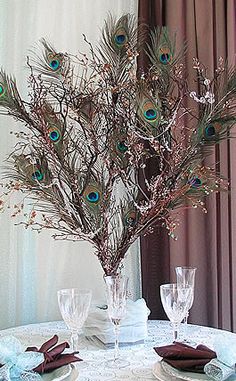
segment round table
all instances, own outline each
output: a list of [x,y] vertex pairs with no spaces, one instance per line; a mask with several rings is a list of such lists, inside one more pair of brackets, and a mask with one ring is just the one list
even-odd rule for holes
[[[112,357],[113,353],[113,349],[106,349],[98,342],[82,337],[80,343],[80,357],[86,361],[75,363],[79,371],[78,381],[120,381],[122,380],[135,381],[157,380],[153,375],[152,370],[154,363],[160,359],[153,349],[154,346],[159,346],[169,344],[172,339],[172,330],[168,321],[148,321],[148,337],[144,344],[135,345],[121,348],[121,355],[125,357],[130,363],[128,367],[114,370],[106,367],[105,363],[107,359]],[[70,336],[64,322],[48,322],[46,323],[34,324],[12,328],[0,331],[0,336],[12,335],[16,337],[26,346],[40,345],[55,334],[59,335],[59,343],[63,341],[68,341]],[[202,343],[212,348],[214,339],[217,335],[222,335],[226,337],[236,337],[236,334],[229,332],[201,326],[192,325],[188,325],[186,335],[198,344]]]

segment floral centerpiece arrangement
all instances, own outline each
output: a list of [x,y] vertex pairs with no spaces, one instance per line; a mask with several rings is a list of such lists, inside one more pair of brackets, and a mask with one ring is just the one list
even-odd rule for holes
[[[95,48],[84,38],[90,49],[90,54],[71,55],[58,52],[46,41],[42,40],[43,51],[26,60],[29,70],[29,97],[27,101],[23,100],[18,92],[14,78],[0,71],[0,102],[1,112],[23,123],[24,128],[15,133],[18,141],[6,161],[5,180],[1,205],[3,211],[10,193],[17,191],[22,195],[22,200],[31,199],[31,212],[24,211],[24,201],[14,206],[13,217],[23,212],[25,220],[20,223],[35,230],[52,229],[54,239],[90,241],[106,275],[116,274],[129,247],[140,235],[151,233],[153,225],[159,224],[165,227],[171,237],[175,238],[174,231],[178,223],[178,214],[175,210],[188,207],[201,207],[205,212],[204,199],[209,193],[227,190],[228,184],[215,169],[204,164],[204,160],[221,140],[227,138],[235,120],[236,73],[221,60],[213,78],[209,78],[206,68],[195,58],[193,67],[198,85],[198,93],[192,91],[185,79],[185,69],[181,61],[186,49],[176,52],[175,37],[170,35],[165,27],[156,29],[150,33],[149,43],[143,43],[143,27],[138,27],[134,16],[127,14],[116,20],[110,15],[104,25],[99,46]],[[150,65],[145,73],[136,67],[140,52],[144,52],[149,58]],[[151,159],[157,168],[150,178],[146,174],[145,167]],[[187,98],[193,98],[195,108],[189,109],[186,105]],[[186,115],[194,127],[186,126]]]

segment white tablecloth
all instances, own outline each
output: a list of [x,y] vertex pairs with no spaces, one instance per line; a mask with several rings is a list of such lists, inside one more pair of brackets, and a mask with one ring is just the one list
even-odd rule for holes
[[[129,367],[115,370],[108,369],[105,365],[105,361],[113,356],[113,349],[105,349],[98,343],[93,342],[83,337],[80,342],[80,357],[86,361],[75,363],[79,370],[78,381],[119,381],[123,380],[136,381],[156,380],[152,373],[152,369],[155,362],[159,360],[157,355],[152,348],[155,346],[170,344],[172,340],[172,333],[170,323],[166,321],[148,321],[148,327],[149,335],[144,344],[123,348],[121,350],[121,355],[125,357],[130,363]],[[63,322],[47,322],[49,323],[33,324],[0,331],[0,336],[13,335],[19,339],[25,345],[39,345],[55,334],[59,335],[59,342],[69,340],[69,333]],[[197,343],[202,343],[212,348],[214,337],[217,335],[231,336],[236,337],[236,334],[211,328],[192,325],[188,325],[187,330],[187,337]]]

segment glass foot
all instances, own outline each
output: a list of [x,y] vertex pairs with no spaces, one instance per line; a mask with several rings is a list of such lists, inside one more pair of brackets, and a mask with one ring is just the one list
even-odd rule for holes
[[195,347],[198,345],[195,341],[186,339],[185,338],[182,342],[182,343],[190,346]]
[[130,363],[126,360],[122,358],[117,358],[119,359],[112,359],[108,360],[105,362],[105,366],[111,369],[117,369],[126,367],[130,365]]

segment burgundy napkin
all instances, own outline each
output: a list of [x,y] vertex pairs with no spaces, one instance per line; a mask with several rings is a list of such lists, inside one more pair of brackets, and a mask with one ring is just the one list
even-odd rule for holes
[[36,372],[41,373],[49,372],[60,367],[76,361],[83,361],[78,357],[74,355],[79,352],[75,352],[68,354],[62,354],[65,348],[69,348],[69,344],[66,342],[56,345],[58,342],[58,337],[59,336],[55,335],[43,344],[39,349],[36,347],[28,347],[25,351],[32,351],[39,352],[43,353],[45,358],[44,362],[37,367],[38,368],[32,369]]
[[192,372],[204,373],[203,367],[212,359],[217,357],[216,353],[207,347],[201,344],[194,348],[185,344],[176,342],[170,345],[159,347],[155,347],[154,349],[159,356],[163,357],[163,360],[172,366],[180,370]]

